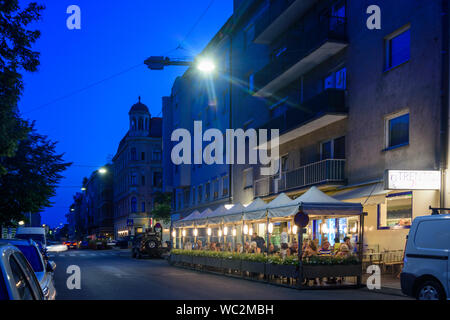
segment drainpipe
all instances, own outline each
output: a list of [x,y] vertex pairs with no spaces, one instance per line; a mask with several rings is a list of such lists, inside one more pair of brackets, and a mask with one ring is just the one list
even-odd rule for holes
[[[230,103],[229,109],[230,107],[229,114],[229,129],[233,129],[233,125],[232,116],[233,116],[232,109],[232,102],[233,98],[232,93],[233,82],[232,84],[233,68],[232,62],[233,60],[232,56],[233,52],[233,37],[232,32],[234,31],[231,31],[229,35],[230,39],[229,58],[229,69],[230,67],[229,74],[229,101],[230,99],[229,105]],[[230,160],[229,169],[229,204],[233,204],[233,166]]]
[[445,198],[446,188],[446,175],[448,151],[448,133],[449,101],[449,78],[450,74],[449,55],[449,17],[448,13],[449,7],[449,0],[442,0],[442,46],[441,50],[442,54],[441,87],[441,108],[440,115],[441,119],[440,124],[440,163],[441,179],[440,202],[440,206],[445,206],[446,196]]

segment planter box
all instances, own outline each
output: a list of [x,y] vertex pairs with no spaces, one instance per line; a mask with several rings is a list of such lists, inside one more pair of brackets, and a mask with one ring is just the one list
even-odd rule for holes
[[205,265],[206,263],[206,257],[200,256],[194,256],[192,262],[195,265]]
[[296,269],[298,268],[294,265],[284,265],[270,264],[266,264],[266,274],[271,275],[281,276],[291,278],[296,278],[298,274]]
[[180,255],[180,260],[179,262],[188,264],[192,264],[193,262],[193,256],[185,255]]
[[231,259],[223,259],[221,268],[226,269],[241,270],[241,260]]
[[248,261],[243,260],[241,266],[241,270],[255,273],[259,273],[264,274],[265,272],[265,263]]
[[181,262],[181,256],[176,254],[171,254],[170,257],[170,262],[173,263],[177,263]]
[[205,260],[204,265],[210,267],[221,268],[222,263],[222,259],[219,258],[205,257]]
[[309,265],[303,265],[303,274],[305,278],[311,278],[334,277],[357,276],[362,276],[362,268],[361,263],[357,265],[317,265],[313,266]]

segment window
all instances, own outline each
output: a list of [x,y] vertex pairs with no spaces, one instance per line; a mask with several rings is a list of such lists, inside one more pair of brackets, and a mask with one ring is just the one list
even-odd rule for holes
[[141,160],[144,161],[145,161],[145,152],[141,152]]
[[195,205],[196,203],[196,194],[197,196],[196,192],[196,188],[194,186],[192,189],[192,204]]
[[394,194],[386,196],[386,206],[378,206],[378,229],[390,229],[410,227],[412,220],[412,192],[405,192],[407,193]]
[[228,176],[224,176],[222,179],[223,183],[222,181],[222,194],[223,196],[227,196],[228,194],[229,184],[229,180]]
[[288,108],[286,102],[288,99],[288,97],[285,97],[276,103],[271,106],[270,107],[270,114],[271,118],[275,118],[283,116],[286,112]]
[[35,273],[36,272],[42,272],[44,271],[44,267],[41,258],[40,254],[36,248],[36,247],[29,245],[15,245],[24,255],[32,267]]
[[409,61],[410,57],[410,42],[411,40],[410,27],[408,26],[396,32],[385,40],[385,54],[386,68],[387,70],[397,66],[405,62]]
[[286,155],[287,156],[282,156],[281,159],[280,163],[281,167],[281,172],[285,172],[288,171],[288,156]]
[[210,182],[206,183],[205,188],[205,201],[209,201],[210,199],[210,194],[211,192],[210,187],[210,183],[208,183]]
[[141,177],[141,185],[144,186],[145,186],[145,181],[146,183],[145,178],[145,177],[143,174]]
[[138,130],[143,130],[144,126],[144,123],[142,118],[139,118],[138,125]]
[[190,202],[190,188],[186,188],[183,193],[184,197],[183,201],[184,205],[184,208],[187,208],[189,206]]
[[244,38],[245,44],[244,42],[245,48],[246,51],[253,42],[255,35],[255,26],[253,23],[252,25],[246,28],[244,36],[245,40]]
[[152,160],[155,161],[161,161],[162,157],[162,153],[160,149],[155,149],[157,150],[153,150],[152,155]]
[[450,242],[450,219],[440,220],[422,221],[418,226],[414,241],[417,247],[426,249],[443,250],[447,250]]
[[133,185],[133,186],[137,185],[137,179],[136,175],[133,174],[131,177],[131,185]]
[[153,175],[153,186],[159,188],[162,186],[162,173],[160,172],[154,172]]
[[337,159],[345,159],[345,136],[344,136],[337,138],[321,143],[320,154],[320,160]]
[[325,90],[331,88],[345,90],[346,88],[346,69],[345,67],[331,74],[324,79],[324,88]]
[[251,168],[243,170],[244,184],[244,188],[248,188],[253,187],[253,168]]
[[219,195],[219,180],[217,179],[213,181],[213,196],[214,200],[218,199]]
[[198,185],[198,202],[201,203],[203,199],[203,188],[201,184],[199,187]]
[[141,205],[141,211],[142,213],[146,212],[146,206],[145,202],[142,202]]
[[344,1],[340,1],[334,5],[332,9],[332,16],[330,20],[330,30],[334,30],[340,25],[344,23],[345,23],[346,15],[346,10],[345,3]]
[[16,255],[10,257],[9,261],[12,274],[13,280],[15,283],[15,285],[21,299],[26,300],[33,300],[33,297],[32,290],[28,281],[18,262],[16,260]]
[[409,113],[403,113],[405,114],[392,116],[386,119],[386,140],[387,148],[392,148],[409,144],[409,122],[410,120]]
[[134,196],[131,200],[131,212],[133,213],[137,213],[137,200]]
[[137,148],[132,148],[131,151],[131,159],[132,161],[136,161],[137,160],[136,149]]
[[253,93],[254,91],[254,75],[253,73],[249,75],[248,80],[248,87],[249,93]]

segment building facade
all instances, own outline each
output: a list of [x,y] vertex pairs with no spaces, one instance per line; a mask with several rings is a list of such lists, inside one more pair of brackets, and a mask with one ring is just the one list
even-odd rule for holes
[[113,159],[114,183],[114,235],[119,238],[139,233],[150,227],[152,222],[150,215],[154,204],[153,199],[154,192],[162,192],[162,150],[161,146],[162,128],[162,118],[151,117],[147,106],[140,102],[140,97],[139,102],[133,105],[129,112],[129,130],[120,143],[116,154]]
[[[367,214],[365,225],[365,245],[382,251],[403,249],[410,224],[416,216],[431,214],[429,207],[448,207],[450,196],[447,189],[449,81],[448,64],[448,1],[421,1],[417,0],[375,1],[381,11],[381,29],[369,29],[367,22],[371,15],[366,13],[373,1],[315,0],[277,1],[235,0],[234,14],[200,55],[213,57],[217,64],[217,74],[205,79],[192,68],[175,81],[170,97],[163,99],[164,131],[164,185],[174,193],[173,221],[183,218],[195,210],[214,209],[223,203],[245,205],[260,197],[269,202],[282,192],[295,199],[313,185],[341,200],[362,203]],[[176,128],[185,128],[194,134],[193,121],[202,121],[204,128],[216,128],[224,132],[226,128],[259,129],[279,129],[279,172],[273,176],[261,176],[259,165],[191,164],[174,165],[170,161],[170,153],[174,145],[169,136]],[[356,236],[355,220],[345,218],[316,221],[311,236],[316,237],[320,226],[327,225],[327,238],[333,242],[335,237]],[[422,185],[429,173],[435,183],[437,171],[439,183],[431,187]]]

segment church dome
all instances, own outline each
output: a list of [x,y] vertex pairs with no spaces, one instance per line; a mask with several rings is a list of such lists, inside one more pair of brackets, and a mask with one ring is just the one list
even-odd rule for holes
[[148,108],[145,104],[141,103],[141,100],[139,96],[139,100],[138,103],[134,104],[131,108],[129,112],[130,114],[133,113],[149,113],[149,109]]

